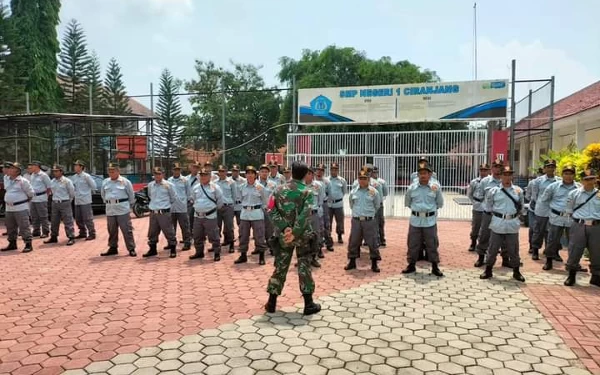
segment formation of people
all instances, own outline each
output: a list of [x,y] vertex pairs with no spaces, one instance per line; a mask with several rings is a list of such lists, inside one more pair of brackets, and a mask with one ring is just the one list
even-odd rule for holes
[[575,182],[575,177],[578,172],[573,165],[562,166],[560,177],[556,175],[557,164],[555,160],[544,160],[544,166],[538,172],[539,176],[530,181],[525,192],[513,183],[514,171],[500,160],[493,161],[492,165],[484,164],[479,166],[480,176],[471,181],[468,194],[473,204],[473,210],[470,251],[476,251],[478,255],[475,267],[485,266],[485,270],[479,278],[486,279],[493,277],[493,269],[499,250],[502,258],[502,266],[513,268],[513,278],[520,281],[526,281],[520,272],[519,240],[520,216],[526,197],[530,204],[528,209],[529,225],[529,252],[533,260],[539,260],[540,250],[546,244],[542,255],[546,258],[542,270],[553,270],[554,262],[563,260],[559,253],[562,248],[568,248],[568,258],[566,265],[568,276],[564,283],[567,287],[575,285],[577,271],[586,271],[579,265],[585,249],[589,252],[590,261],[591,285],[600,286],[600,193],[597,187],[597,171],[590,168],[579,171],[581,183]]

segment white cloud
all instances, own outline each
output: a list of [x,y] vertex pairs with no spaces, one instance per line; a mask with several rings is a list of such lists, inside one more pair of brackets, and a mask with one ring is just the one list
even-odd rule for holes
[[[480,37],[478,43],[478,79],[511,78],[511,60],[516,59],[516,80],[541,79],[548,79],[554,75],[556,84],[555,91],[555,100],[562,98],[600,79],[597,75],[593,74],[585,65],[573,58],[564,50],[545,46],[538,40],[525,43],[517,40],[502,45],[495,43],[487,37]],[[517,87],[517,99],[524,97],[530,89],[536,90],[541,84],[535,84],[519,83]],[[472,44],[461,46],[461,54],[464,64],[472,65]]]
[[181,17],[185,16],[189,14],[193,11],[193,4],[192,0],[136,0],[143,4],[148,4],[152,13],[170,16],[173,17]]

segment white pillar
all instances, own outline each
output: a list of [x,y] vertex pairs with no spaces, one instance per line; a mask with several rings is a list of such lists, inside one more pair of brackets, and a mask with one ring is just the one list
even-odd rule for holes
[[519,175],[524,176],[528,175],[529,173],[528,172],[527,157],[530,145],[527,143],[527,139],[526,138],[522,138],[519,144]]
[[533,167],[537,162],[538,161],[540,156],[541,140],[539,135],[535,135],[537,136],[533,136],[532,153],[531,163],[529,167]]

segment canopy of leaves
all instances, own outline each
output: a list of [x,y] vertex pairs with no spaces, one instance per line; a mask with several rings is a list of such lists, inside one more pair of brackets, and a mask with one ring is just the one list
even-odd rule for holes
[[85,35],[79,23],[74,19],[69,22],[63,40],[58,71],[64,95],[65,105],[64,109],[70,113],[86,113],[89,106],[86,100],[87,94],[85,91],[86,87],[87,75],[89,72],[91,60],[88,53]]
[[103,101],[103,108],[107,114],[116,115],[126,115],[130,113],[126,91],[120,66],[114,57],[109,62],[104,82]]
[[160,78],[159,97],[156,109],[156,114],[158,118],[155,128],[155,150],[159,151],[161,156],[167,159],[166,170],[170,172],[171,162],[179,159],[179,148],[182,144],[184,129],[185,116],[181,114],[181,105],[178,95],[182,82],[174,78],[169,70],[165,69],[162,73]]

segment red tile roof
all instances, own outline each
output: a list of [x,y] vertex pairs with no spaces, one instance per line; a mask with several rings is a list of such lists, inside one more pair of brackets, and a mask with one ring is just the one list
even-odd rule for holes
[[[554,121],[574,115],[596,107],[600,106],[600,80],[554,103]],[[550,111],[550,107],[546,107],[534,113],[533,113],[530,121],[526,118],[516,123],[515,130],[527,130],[529,122],[531,122],[531,129],[540,128],[549,123]]]

